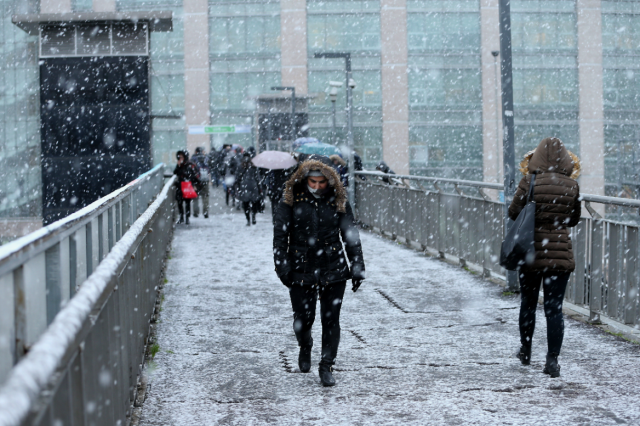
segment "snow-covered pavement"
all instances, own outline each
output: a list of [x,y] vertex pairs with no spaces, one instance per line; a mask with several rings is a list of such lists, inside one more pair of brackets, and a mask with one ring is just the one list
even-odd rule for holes
[[[320,318],[315,319],[312,373],[302,374],[297,370],[297,346],[292,327],[292,315],[287,290],[276,278],[272,258],[272,235],[270,211],[258,217],[258,226],[246,227],[243,214],[228,212],[193,220],[191,227],[179,226],[174,237],[158,333],[159,352],[147,369],[150,385],[140,425],[246,425],[269,424],[296,425],[382,425],[417,424],[422,425],[511,424],[515,425],[640,424],[640,347],[570,319],[566,321],[565,344],[560,358],[561,378],[551,379],[542,373],[546,348],[544,311],[538,310],[532,365],[524,368],[514,356],[518,346],[518,298],[502,295],[503,289],[463,270],[367,232],[361,232],[368,278],[357,293],[347,290],[341,315],[342,339],[335,371],[337,387],[322,388],[315,367],[320,354]],[[222,198],[218,191],[212,192],[212,203]]]

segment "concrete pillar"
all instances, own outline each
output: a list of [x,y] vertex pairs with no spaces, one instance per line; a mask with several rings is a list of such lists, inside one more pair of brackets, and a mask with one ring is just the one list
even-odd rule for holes
[[96,12],[116,12],[116,1],[114,0],[93,0],[92,7],[93,5],[93,11]]
[[399,174],[409,174],[409,113],[407,64],[408,60],[407,35],[407,19],[406,0],[382,0],[380,16],[381,28],[382,107],[383,143],[383,158],[390,168]]
[[71,0],[40,0],[40,13],[56,14],[63,13],[68,13],[72,12],[72,4]]
[[[185,119],[187,125],[210,125],[210,95],[209,60],[209,37],[208,0],[183,0],[184,36],[184,68],[185,90]],[[187,135],[187,149],[192,156],[196,147],[203,146],[207,152],[210,148],[209,135]]]
[[601,10],[601,0],[577,0],[578,62],[579,94],[579,125],[580,147],[579,157],[581,161],[582,173],[580,180],[581,192],[599,195],[604,195],[604,128],[603,105],[603,84]]
[[482,96],[483,146],[483,180],[487,182],[502,183],[503,164],[502,151],[502,127],[500,65],[500,57],[494,57],[491,52],[500,50],[499,25],[499,13],[498,0],[480,0],[481,31],[481,56],[482,78]]
[[292,86],[296,88],[296,94],[308,94],[307,53],[307,25],[306,0],[281,0],[281,81],[283,86]]

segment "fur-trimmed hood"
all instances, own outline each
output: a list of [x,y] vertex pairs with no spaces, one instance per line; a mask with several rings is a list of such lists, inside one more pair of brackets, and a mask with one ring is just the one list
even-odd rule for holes
[[302,163],[297,170],[286,183],[283,195],[283,200],[286,205],[293,206],[295,195],[306,190],[306,178],[308,173],[312,170],[320,171],[325,178],[327,178],[329,186],[334,190],[335,201],[338,213],[346,213],[346,202],[347,200],[346,191],[340,180],[339,176],[333,168],[320,161],[314,160],[307,160]]
[[545,138],[540,142],[539,146],[535,149],[526,153],[523,160],[521,161],[519,170],[524,175],[534,172],[542,173],[543,172],[552,172],[564,174],[575,180],[581,174],[581,165],[578,157],[570,151],[565,148],[563,143],[557,138]]

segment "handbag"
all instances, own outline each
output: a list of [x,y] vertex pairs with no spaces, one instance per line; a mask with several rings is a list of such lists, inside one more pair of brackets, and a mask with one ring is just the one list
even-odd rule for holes
[[500,261],[500,265],[508,270],[515,270],[526,264],[532,264],[535,259],[534,234],[535,230],[535,214],[536,204],[533,198],[534,194],[534,188],[536,175],[532,174],[529,190],[527,197],[527,202],[525,206],[518,216],[508,232],[501,246]]
[[184,199],[188,199],[188,200],[197,198],[197,194],[193,187],[191,182],[189,181],[184,181],[186,182],[181,182],[181,186],[182,196]]

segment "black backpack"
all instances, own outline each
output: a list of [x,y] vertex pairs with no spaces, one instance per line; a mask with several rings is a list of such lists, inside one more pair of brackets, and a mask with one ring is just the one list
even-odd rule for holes
[[534,188],[536,175],[532,174],[529,191],[527,197],[527,203],[516,219],[502,243],[500,257],[500,265],[508,270],[515,270],[526,264],[533,264],[535,257],[534,237],[535,227],[535,214],[536,204],[533,198],[534,194]]

